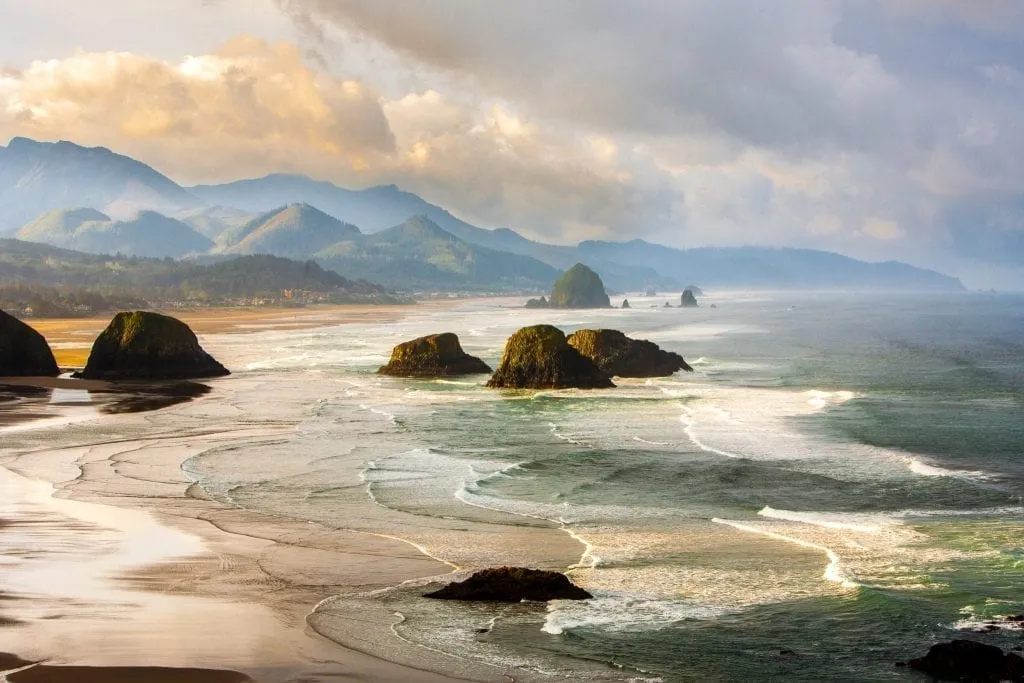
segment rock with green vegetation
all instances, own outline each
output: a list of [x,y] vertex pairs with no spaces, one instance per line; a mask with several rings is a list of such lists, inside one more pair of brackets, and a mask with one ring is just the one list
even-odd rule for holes
[[609,376],[590,360],[569,345],[563,332],[551,325],[538,325],[521,329],[508,339],[500,365],[488,383],[488,387],[501,388],[551,389],[556,388],[608,388],[614,386]]
[[518,603],[524,601],[577,600],[589,599],[593,597],[590,593],[574,584],[563,574],[557,572],[519,567],[501,567],[477,571],[466,580],[449,584],[436,591],[426,594],[429,598],[468,601],[486,601]]
[[0,376],[7,377],[54,377],[60,373],[52,352],[45,339],[38,331],[16,318],[0,310]]
[[633,340],[618,330],[598,329],[584,329],[576,332],[568,337],[568,343],[583,355],[589,358],[603,371],[610,376],[640,378],[669,376],[681,370],[694,371],[679,354],[661,349],[654,343],[646,340]]
[[444,377],[462,375],[490,373],[492,368],[478,358],[467,354],[463,351],[458,336],[452,333],[443,333],[419,338],[394,346],[389,363],[378,370],[379,374],[403,377]]
[[85,379],[120,380],[172,380],[217,377],[231,373],[202,349],[194,333],[186,324],[175,318],[151,312],[119,312],[94,343],[85,368],[78,376]]
[[684,290],[681,296],[681,307],[684,308],[698,307],[698,303],[696,299],[692,290],[686,289],[688,290]]
[[610,301],[602,281],[598,274],[582,263],[577,263],[558,279],[553,288],[549,303],[551,308],[568,308],[572,309],[589,308],[610,308]]

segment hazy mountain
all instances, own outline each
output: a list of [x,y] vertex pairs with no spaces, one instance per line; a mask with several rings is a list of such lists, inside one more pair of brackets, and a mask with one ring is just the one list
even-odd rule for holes
[[469,243],[447,232],[425,216],[417,216],[387,230],[336,244],[322,250],[315,255],[317,261],[344,273],[407,288],[435,288],[439,286],[488,289],[548,288],[558,275],[558,270],[533,258],[492,250]]
[[161,257],[180,257],[190,253],[205,252],[212,248],[213,242],[184,223],[152,211],[142,211],[130,220],[116,221],[93,209],[73,209],[48,213],[18,230],[17,237],[23,241],[37,242],[93,254],[122,254],[128,256]]
[[77,206],[93,208],[115,218],[127,218],[143,208],[165,211],[175,211],[200,204],[186,190],[145,164],[102,148],[85,148],[70,142],[46,143],[18,137],[12,139],[6,147],[0,147],[0,234],[11,234],[29,221],[49,211]]
[[347,224],[307,204],[300,203],[281,207],[259,216],[244,225],[228,228],[217,239],[217,251],[228,254],[272,254],[280,256],[305,258],[337,242],[358,238],[361,232],[355,226]]
[[623,243],[595,241],[582,242],[578,248],[579,259],[588,263],[611,259],[624,265],[645,264],[665,275],[671,274],[704,287],[748,288],[850,289],[958,291],[964,289],[958,279],[929,270],[916,268],[899,262],[869,263],[829,252],[803,249],[761,247],[675,249],[639,240]]
[[172,217],[182,221],[201,234],[215,241],[225,231],[230,228],[236,228],[248,223],[257,217],[257,213],[224,206],[205,206],[175,213]]

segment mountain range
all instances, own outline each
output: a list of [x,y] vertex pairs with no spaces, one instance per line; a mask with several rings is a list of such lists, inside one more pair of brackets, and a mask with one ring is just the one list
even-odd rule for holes
[[313,260],[348,277],[367,278],[393,288],[512,291],[547,290],[561,271],[580,261],[596,270],[610,289],[627,291],[648,288],[679,290],[685,283],[698,282],[702,287],[931,290],[962,290],[958,279],[896,262],[869,263],[824,251],[760,247],[677,249],[640,240],[621,242],[586,241],[575,246],[552,245],[531,240],[508,228],[485,229],[469,224],[440,207],[391,185],[352,190],[302,176],[276,174],[218,185],[184,187],[141,162],[103,148],[85,148],[70,142],[47,143],[17,137],[0,150],[0,235],[88,252],[216,261],[243,255],[262,254]]

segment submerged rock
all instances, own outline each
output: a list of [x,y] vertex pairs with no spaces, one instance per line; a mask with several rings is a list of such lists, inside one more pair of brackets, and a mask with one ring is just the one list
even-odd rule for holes
[[476,572],[464,581],[450,584],[425,596],[438,599],[480,601],[520,602],[524,600],[535,601],[546,601],[558,599],[575,600],[588,599],[593,597],[590,593],[572,583],[564,574],[556,572],[516,567],[489,568]]
[[539,389],[562,388],[609,388],[614,386],[609,376],[590,360],[569,345],[563,332],[551,325],[538,325],[520,329],[507,340],[501,363],[486,386],[494,388],[524,388]]
[[194,379],[229,375],[229,371],[201,348],[195,335],[186,324],[175,318],[151,312],[119,312],[94,343],[85,369],[76,376],[87,379],[122,380],[144,379],[149,380]]
[[934,645],[924,657],[911,660],[906,664],[911,668],[923,672],[939,680],[958,681],[996,682],[1001,681],[1024,681],[1024,659],[1015,654],[1004,654],[1000,648],[970,640],[955,640]]
[[479,358],[466,354],[462,348],[458,336],[452,333],[443,333],[419,338],[394,346],[389,363],[378,370],[379,374],[404,377],[441,377],[474,374],[492,373],[491,368]]
[[611,304],[601,279],[597,273],[582,263],[577,263],[564,274],[554,285],[549,302],[550,307],[575,309],[582,308],[609,308]]
[[0,310],[0,376],[13,377],[56,377],[60,372],[52,352],[45,339],[40,333],[20,320]]
[[696,299],[692,290],[688,289],[684,290],[681,296],[681,307],[683,308],[698,307],[698,303]]
[[618,330],[599,329],[595,330],[585,329],[576,332],[568,337],[567,343],[593,361],[603,371],[611,376],[639,378],[669,376],[680,370],[693,371],[680,354],[663,350],[652,342],[645,340],[633,340]]

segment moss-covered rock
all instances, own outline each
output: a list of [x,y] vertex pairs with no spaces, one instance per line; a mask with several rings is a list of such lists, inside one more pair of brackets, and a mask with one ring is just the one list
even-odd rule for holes
[[0,376],[13,377],[17,376],[52,377],[59,375],[59,370],[53,354],[44,337],[30,326],[1,310],[0,311]]
[[192,379],[223,376],[231,373],[202,349],[194,333],[186,324],[172,317],[150,312],[119,312],[94,343],[85,368],[78,376],[87,379],[124,380],[140,379],[153,380],[176,379]]
[[461,375],[491,373],[491,368],[481,360],[464,352],[456,335],[452,333],[443,333],[418,338],[398,345],[394,347],[389,363],[378,370],[379,374],[404,377],[443,377]]
[[574,584],[563,574],[557,572],[517,567],[501,567],[478,571],[464,581],[450,584],[425,596],[429,598],[471,601],[496,601],[500,602],[545,601],[560,599],[577,600],[593,598],[590,593]]
[[576,332],[568,337],[568,343],[583,355],[591,359],[603,371],[610,376],[639,378],[669,376],[680,370],[693,371],[680,354],[660,349],[655,343],[645,340],[635,340],[616,330],[599,329],[595,330],[585,329]]
[[550,325],[538,325],[521,329],[508,339],[500,365],[486,386],[494,388],[524,388],[539,389],[562,388],[608,388],[614,386],[609,376],[570,345],[562,331]]
[[554,285],[548,305],[553,308],[609,308],[611,304],[601,279],[597,273],[582,263],[577,263],[564,274]]

